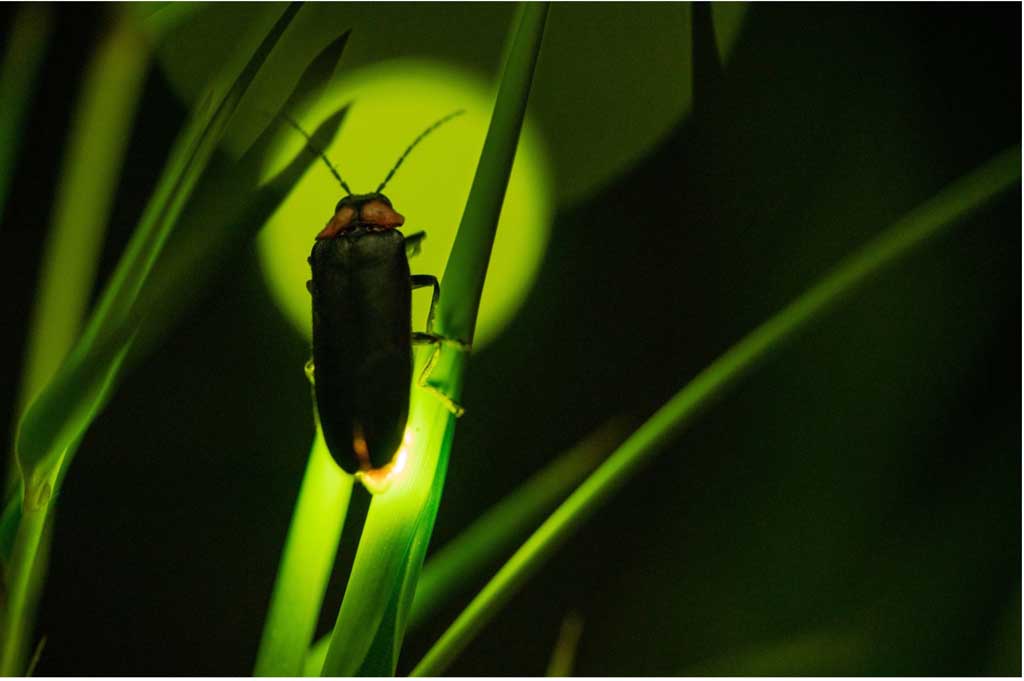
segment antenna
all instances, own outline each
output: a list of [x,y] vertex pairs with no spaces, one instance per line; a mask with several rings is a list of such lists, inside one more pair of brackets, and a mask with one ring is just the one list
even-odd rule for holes
[[416,145],[424,139],[428,135],[442,125],[452,119],[466,112],[461,109],[446,115],[428,127],[417,137],[413,141],[400,156],[393,167],[375,191],[379,193],[392,178],[405,159]]
[[324,152],[314,146],[310,135],[293,119],[287,114],[282,111],[279,115],[303,136],[307,141],[307,147],[318,155],[322,159],[338,182],[348,195],[352,195],[352,192],[347,184],[341,177],[339,173],[327,157]]

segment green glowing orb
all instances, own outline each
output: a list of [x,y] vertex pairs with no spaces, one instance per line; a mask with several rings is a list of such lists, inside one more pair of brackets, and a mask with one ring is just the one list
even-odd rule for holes
[[[383,191],[405,218],[404,234],[427,231],[421,252],[410,260],[411,272],[441,277],[461,218],[486,133],[494,98],[489,84],[472,75],[442,65],[409,60],[393,60],[347,73],[337,79],[315,108],[302,118],[303,127],[309,130],[347,103],[352,105],[327,155],[355,194],[374,191],[406,147],[431,123],[456,109],[466,112],[439,128],[418,145]],[[547,239],[552,210],[549,163],[540,138],[527,121],[520,142],[499,224],[481,304],[474,345],[478,349],[499,333],[522,303],[539,268]],[[304,335],[311,335],[311,300],[304,283],[311,277],[307,260],[316,234],[324,227],[344,193],[323,162],[315,164],[265,227],[259,239],[260,259],[269,287],[285,314]],[[413,293],[413,330],[424,329],[430,298],[429,288]],[[302,149],[303,139],[295,133],[268,174]]]

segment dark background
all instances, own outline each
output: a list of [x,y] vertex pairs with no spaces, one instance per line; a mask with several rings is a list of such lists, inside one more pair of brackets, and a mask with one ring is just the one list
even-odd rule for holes
[[[458,675],[543,674],[565,612],[576,609],[585,619],[576,672],[591,675],[670,675],[686,673],[1021,674],[1020,191],[1018,187],[869,285],[760,368],[612,500],[493,621],[450,671]],[[494,345],[474,357],[435,537],[438,546],[560,451],[614,414],[651,412],[707,363],[878,231],[1021,137],[1020,5],[754,5],[724,76],[698,93],[697,108],[648,159],[589,201],[559,210],[543,269],[520,316]],[[233,259],[151,357],[131,374],[86,438],[64,487],[38,633],[47,637],[39,675],[249,674],[311,431],[308,390],[300,370],[310,350],[277,312],[262,283],[252,243],[239,243]],[[0,232],[6,319],[0,405],[11,423],[28,317],[77,78],[101,27],[100,7],[62,4]],[[186,112],[156,68],[149,75],[110,229],[100,277],[112,271]],[[482,582],[409,639],[400,671],[408,671]],[[323,630],[333,621],[342,592],[343,557],[325,607]],[[349,526],[342,547],[355,545]]]

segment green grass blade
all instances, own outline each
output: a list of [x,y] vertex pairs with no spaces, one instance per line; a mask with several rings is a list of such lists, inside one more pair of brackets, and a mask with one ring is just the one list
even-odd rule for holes
[[[413,389],[410,403],[408,468],[387,493],[377,494],[372,502],[321,675],[346,677],[360,670],[394,670],[405,629],[405,622],[439,503],[453,436],[455,418],[435,392]],[[547,13],[547,4],[527,4],[523,8],[512,42],[474,182],[443,280],[436,330],[444,336],[471,341],[491,247],[523,119]],[[447,399],[459,401],[467,353],[443,345],[430,384]],[[427,360],[424,352],[416,353],[419,368]]]
[[290,527],[272,597],[255,666],[254,676],[301,676],[307,650],[313,637],[323,598],[333,565],[352,490],[353,477],[342,472],[334,462],[323,439],[322,432],[318,429],[311,451]]
[[[220,191],[220,196],[228,196],[234,208],[223,213],[203,209],[210,206],[200,201],[191,203],[182,220],[184,234],[195,238],[186,241],[188,248],[174,248],[169,243],[165,256],[156,265],[141,294],[126,329],[142,325],[125,361],[137,360],[161,335],[188,304],[224,254],[223,245],[231,243],[231,237],[251,238],[253,227],[263,225],[298,180],[314,161],[315,157],[303,151],[273,178],[258,187],[246,183],[210,181],[212,186]],[[0,554],[5,562],[9,560],[22,511],[21,492],[19,487],[16,494],[12,494],[0,520]],[[318,147],[328,145],[340,127],[345,111],[341,110],[326,120],[312,135],[312,143]],[[226,174],[220,178],[250,177],[248,170],[259,164],[255,156],[231,167],[239,174]],[[59,490],[68,466],[61,466],[54,489]],[[108,350],[117,346],[116,341],[99,346]],[[141,318],[141,311],[159,311]],[[45,557],[39,556],[35,563],[45,563]],[[78,445],[72,444],[68,450],[74,452]],[[259,173],[250,173],[253,182]],[[72,379],[71,384],[82,383]]]
[[499,571],[440,638],[413,671],[413,676],[436,676],[442,673],[474,636],[572,533],[602,504],[738,380],[784,344],[790,338],[866,281],[1019,181],[1021,174],[1020,146],[1013,147],[957,181],[904,217],[838,266],[805,293],[738,342],[694,378],[640,428],[551,515]]
[[0,65],[0,156],[0,216],[4,209],[14,163],[21,145],[22,129],[25,114],[29,109],[38,85],[37,79],[52,29],[53,19],[53,10],[49,5],[41,3],[25,3],[20,6],[7,35],[6,45]]
[[0,674],[11,675],[23,672],[25,623],[32,620],[28,591],[38,554],[41,532],[45,525],[49,503],[62,468],[74,453],[75,445],[105,401],[135,337],[135,331],[126,327],[129,313],[194,186],[213,153],[243,95],[298,9],[294,4],[284,12],[214,110],[201,105],[176,143],[164,172],[132,238],[78,342],[52,380],[29,407],[20,420],[16,450],[23,481],[23,510],[14,539],[11,563],[8,567],[8,598],[2,613],[2,646],[0,650]]
[[[196,293],[225,255],[225,247],[238,238],[249,239],[267,220],[317,157],[303,150],[273,178],[259,185],[259,175],[267,153],[273,149],[283,135],[293,134],[287,126],[270,125],[254,146],[236,163],[221,163],[221,173],[204,173],[199,189],[190,201],[180,220],[181,225],[168,243],[141,292],[126,328],[134,328],[145,321],[126,361],[137,361],[162,336],[166,329],[196,297]],[[344,49],[347,34],[329,45],[311,62],[283,107],[297,116],[319,98],[331,78]],[[9,495],[0,526],[0,555],[5,563],[9,562],[22,509],[19,488],[18,493]],[[344,117],[344,110],[330,117],[313,132],[312,144],[319,148],[328,148]],[[37,573],[45,570],[47,555],[38,555],[35,563]],[[68,466],[62,466],[54,489],[58,491]],[[69,275],[64,278],[64,285],[75,280]]]
[[25,503],[31,506],[41,495],[49,497],[44,488],[50,489],[68,446],[86,427],[99,408],[121,365],[133,335],[126,327],[129,313],[192,191],[228,125],[239,101],[298,9],[293,4],[285,11],[216,108],[211,111],[202,106],[178,141],[154,193],[81,338],[53,381],[30,406],[19,426],[17,452],[26,486]]
[[[304,149],[273,178],[257,186],[263,155],[274,144],[272,139],[279,130],[289,131],[281,126],[271,126],[263,136],[267,138],[257,154],[255,148],[237,163],[221,163],[221,172],[204,179],[200,189],[192,199],[180,219],[181,225],[158,260],[139,297],[126,328],[142,327],[127,360],[137,360],[162,334],[195,297],[196,293],[224,255],[224,246],[236,238],[247,239],[252,237],[254,228],[262,226],[316,158]],[[0,522],[0,559],[9,560],[22,505],[18,494],[10,494]],[[318,65],[306,73],[319,72],[319,81],[304,77],[287,103],[300,109],[317,97],[329,78]],[[345,114],[343,109],[330,117],[313,132],[312,144],[319,147],[328,145],[338,130]],[[65,466],[61,471],[55,489],[59,489]],[[340,57],[340,52],[334,51],[334,57]]]
[[47,514],[42,510],[24,513],[19,521],[11,559],[11,568],[7,586],[9,597],[4,609],[3,648],[0,660],[0,674],[7,676],[21,675],[25,657],[26,620],[34,619],[27,610],[30,602],[31,583],[34,572],[32,568],[41,542]]
[[521,20],[506,62],[505,69],[486,138],[457,235],[443,275],[444,288],[437,312],[437,328],[442,335],[471,343],[491,249],[526,109],[534,71],[539,54],[548,10],[547,3],[526,3],[523,7]]
[[[39,286],[28,335],[18,412],[43,387],[72,346],[86,312],[107,221],[148,62],[149,47],[133,22],[115,12],[104,30],[86,70],[73,118],[40,273]],[[26,651],[26,631],[30,630],[47,557],[33,561],[30,571],[13,575],[19,595],[8,603],[21,609],[23,615],[4,624],[4,662],[8,669],[22,669]],[[13,493],[17,480],[15,462],[12,456],[8,490],[10,512],[5,511],[3,527],[3,557],[7,563],[16,547],[19,561],[31,551],[47,551],[48,542],[34,543],[36,538],[24,537],[21,545],[15,545],[15,534],[20,523],[19,494]],[[35,520],[30,525],[32,533],[41,528]],[[26,68],[31,68],[32,55],[26,55]]]
[[19,412],[52,376],[80,333],[93,287],[106,228],[149,59],[149,48],[134,23],[122,14],[115,14],[100,40],[95,54],[87,68],[73,119],[42,263],[38,291],[29,331]]

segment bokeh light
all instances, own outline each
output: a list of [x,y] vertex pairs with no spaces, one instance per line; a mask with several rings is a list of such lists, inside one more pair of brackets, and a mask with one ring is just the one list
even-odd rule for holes
[[[488,83],[472,75],[440,63],[401,59],[345,73],[301,121],[308,131],[347,103],[351,105],[340,132],[326,153],[355,194],[373,191],[411,141],[431,123],[458,108],[466,111],[428,136],[405,161],[384,191],[406,220],[403,233],[428,232],[420,253],[409,261],[412,272],[442,276],[469,191],[490,118],[494,92]],[[526,119],[499,224],[478,319],[475,344],[477,350],[500,332],[522,303],[539,268],[547,239],[552,210],[549,163],[540,136]],[[271,292],[288,318],[302,334],[311,335],[311,301],[305,285],[310,275],[307,260],[316,234],[325,226],[343,192],[324,164],[314,165],[266,226],[259,240],[260,258]],[[414,292],[413,329],[424,328],[430,300],[430,289]],[[300,151],[304,140],[297,134],[283,146],[276,163],[280,165]]]

